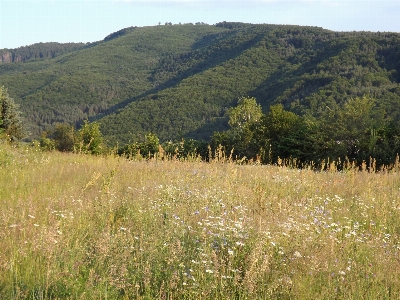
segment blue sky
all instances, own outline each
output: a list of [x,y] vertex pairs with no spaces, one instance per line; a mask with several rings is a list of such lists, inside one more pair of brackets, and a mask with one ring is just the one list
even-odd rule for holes
[[88,0],[0,0],[0,49],[7,48],[14,48],[40,42],[92,42],[100,40],[109,34],[123,28],[131,26],[153,26],[159,23],[172,22],[173,24],[202,22],[213,24],[223,21],[231,21],[253,23],[287,24],[317,26],[336,31],[387,31],[400,32],[400,0],[394,0],[239,0]]

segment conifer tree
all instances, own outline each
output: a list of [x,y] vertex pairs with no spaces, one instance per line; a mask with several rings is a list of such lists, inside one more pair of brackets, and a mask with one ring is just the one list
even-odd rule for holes
[[19,107],[9,95],[6,88],[3,85],[0,89],[0,131],[3,131],[8,141],[15,141],[20,139],[24,137],[24,131],[23,124],[21,116],[21,112],[19,111]]

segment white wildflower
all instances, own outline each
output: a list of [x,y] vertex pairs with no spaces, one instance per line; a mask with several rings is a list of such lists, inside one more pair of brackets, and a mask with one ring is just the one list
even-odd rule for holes
[[294,257],[299,258],[303,257],[302,256],[300,252],[298,251],[297,250],[294,254]]
[[236,227],[240,229],[242,228],[242,224],[237,222],[235,223],[235,227]]

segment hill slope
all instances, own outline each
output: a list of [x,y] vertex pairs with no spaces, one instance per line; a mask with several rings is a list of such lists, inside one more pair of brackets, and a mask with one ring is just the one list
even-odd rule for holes
[[20,104],[30,126],[30,130],[35,136],[55,122],[78,123],[88,117],[101,123],[102,131],[111,143],[118,141],[122,143],[139,138],[149,131],[156,133],[162,140],[184,137],[207,139],[214,131],[226,127],[225,111],[227,107],[235,105],[238,97],[247,95],[256,97],[266,111],[270,104],[283,103],[285,107],[301,114],[309,113],[317,116],[324,110],[344,103],[347,98],[369,94],[377,98],[382,106],[386,106],[395,120],[400,120],[400,35],[393,33],[377,33],[361,32],[339,33],[313,27],[244,24],[223,22],[216,25],[178,25],[123,29],[96,43],[85,45],[53,58],[29,60],[22,63],[0,64],[0,83],[7,86],[11,95]]

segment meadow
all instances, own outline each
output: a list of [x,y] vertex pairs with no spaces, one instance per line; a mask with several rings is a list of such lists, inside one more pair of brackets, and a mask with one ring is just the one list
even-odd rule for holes
[[115,155],[95,156],[55,152],[43,152],[36,148],[14,147],[0,144],[0,299],[400,299],[400,174],[397,166],[390,171],[370,172],[356,168],[323,171],[268,165],[243,165],[222,158],[208,163],[195,160],[129,160]]

